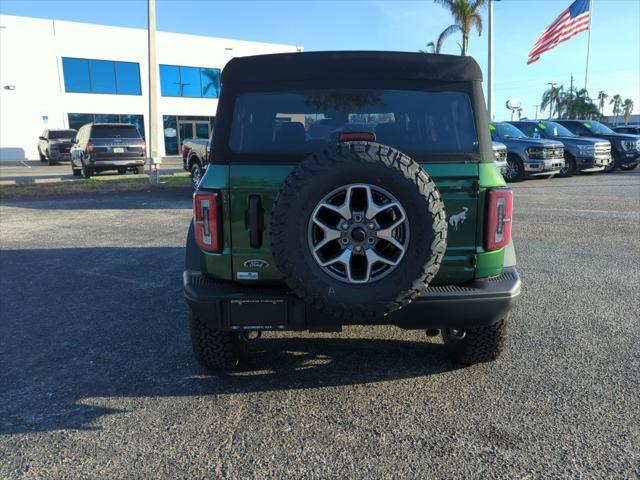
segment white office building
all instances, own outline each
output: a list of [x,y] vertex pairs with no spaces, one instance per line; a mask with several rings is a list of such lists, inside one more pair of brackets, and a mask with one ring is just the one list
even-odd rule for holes
[[[145,138],[149,137],[148,107],[149,103],[147,30],[6,15],[0,15],[0,160],[37,159],[37,140],[45,129],[78,128],[87,122],[130,122],[136,124]],[[157,32],[158,92],[158,132],[158,155],[177,155],[180,139],[192,137],[207,138],[211,130],[220,88],[220,71],[232,57],[269,53],[300,51],[298,46],[254,42],[165,32]]]

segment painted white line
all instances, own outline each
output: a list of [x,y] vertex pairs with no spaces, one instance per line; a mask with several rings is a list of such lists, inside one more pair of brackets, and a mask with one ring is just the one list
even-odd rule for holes
[[33,168],[27,164],[23,161],[19,162],[21,163],[26,167],[30,169]]

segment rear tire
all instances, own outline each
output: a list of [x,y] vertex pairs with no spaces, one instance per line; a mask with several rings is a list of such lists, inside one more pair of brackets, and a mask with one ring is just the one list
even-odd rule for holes
[[524,166],[522,160],[517,156],[510,153],[507,157],[507,161],[508,165],[504,175],[504,179],[508,182],[517,182],[522,181],[525,177]]
[[222,332],[212,328],[202,319],[191,312],[191,335],[193,352],[198,362],[204,367],[213,371],[231,369],[237,366],[239,362],[240,345],[239,344],[240,340],[237,333]]
[[467,365],[488,362],[496,360],[501,354],[506,346],[507,330],[507,319],[505,318],[489,326],[466,329],[457,329],[457,332],[451,329],[443,330],[442,334],[444,343],[449,346],[454,359],[458,362]]
[[39,149],[38,151],[39,159],[41,162],[45,162],[46,160],[46,156],[41,153]]
[[119,175],[123,175],[126,174],[127,171],[126,168],[119,168],[117,171]]
[[82,174],[82,170],[80,169],[72,168],[73,177],[74,176],[81,176]]
[[190,169],[191,173],[191,179],[192,185],[194,190],[197,190],[200,182],[202,178],[202,169],[198,161],[194,162]]
[[57,162],[50,157],[48,157],[47,160],[48,160],[48,164],[49,166],[53,166],[56,165]]

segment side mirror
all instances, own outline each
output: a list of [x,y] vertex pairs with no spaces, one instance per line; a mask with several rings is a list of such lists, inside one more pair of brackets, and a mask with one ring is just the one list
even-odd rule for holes
[[40,135],[39,140],[45,140],[47,139],[43,136],[41,136]]

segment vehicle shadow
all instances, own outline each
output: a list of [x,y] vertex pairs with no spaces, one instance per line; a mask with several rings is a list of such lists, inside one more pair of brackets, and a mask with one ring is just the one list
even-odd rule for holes
[[211,374],[196,364],[191,351],[187,309],[181,293],[182,248],[157,247],[153,248],[84,248],[5,250],[0,252],[0,359],[0,435],[66,429],[97,429],[99,418],[122,412],[120,408],[105,406],[105,399],[121,398],[206,396],[361,384],[432,375],[457,368],[445,357],[443,345],[413,340],[354,338],[332,334],[315,335],[307,333],[270,335],[249,345],[250,354],[235,373]]

